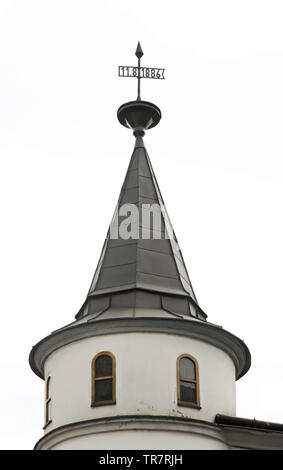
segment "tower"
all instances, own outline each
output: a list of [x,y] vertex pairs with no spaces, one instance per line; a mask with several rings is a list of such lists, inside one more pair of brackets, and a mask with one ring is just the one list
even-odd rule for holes
[[235,384],[250,368],[250,353],[244,342],[231,333],[207,320],[207,316],[198,303],[143,140],[146,131],[156,126],[161,118],[161,110],[154,104],[140,99],[140,79],[147,76],[140,65],[142,51],[139,44],[137,49],[138,65],[132,75],[138,78],[138,99],[124,104],[118,109],[118,120],[124,126],[133,130],[135,145],[114,214],[88,294],[74,322],[50,334],[34,346],[30,354],[30,367],[46,383],[44,436],[36,443],[36,449],[215,449],[241,448],[241,443],[232,438],[227,427],[236,426],[236,401]]

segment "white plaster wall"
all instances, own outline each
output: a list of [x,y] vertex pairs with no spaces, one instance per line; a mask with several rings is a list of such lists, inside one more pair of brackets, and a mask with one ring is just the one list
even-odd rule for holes
[[[52,423],[47,426],[45,432],[69,423],[116,415],[133,415],[137,414],[177,416],[209,421],[213,422],[217,413],[235,415],[235,370],[233,362],[227,354],[213,346],[200,341],[180,336],[157,333],[128,333],[92,337],[78,341],[63,347],[51,354],[45,363],[45,377],[51,376],[51,415]],[[101,351],[110,351],[115,355],[117,384],[116,391],[116,405],[110,405],[91,408],[91,362],[94,356]],[[201,410],[181,406],[177,406],[176,369],[176,360],[179,355],[184,353],[189,354],[196,358],[199,364],[200,386],[200,400]]]
[[[166,449],[175,450],[179,449],[194,450],[227,450],[229,447],[219,440],[206,436],[202,436],[195,434],[179,432],[136,431],[117,431],[98,434],[88,435],[80,437],[69,439],[59,443],[52,448],[52,450],[101,450],[105,449],[126,450],[155,450]],[[106,456],[107,451],[105,451],[101,456]]]

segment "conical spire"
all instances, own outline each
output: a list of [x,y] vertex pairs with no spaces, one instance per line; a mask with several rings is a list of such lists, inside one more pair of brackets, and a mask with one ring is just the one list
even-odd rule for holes
[[[141,137],[138,137],[136,143],[120,195],[111,226],[108,232],[101,259],[88,294],[96,295],[103,292],[112,292],[130,288],[140,288],[152,291],[165,292],[180,295],[189,295],[196,302],[195,296],[183,262],[182,256],[169,220],[165,208],[150,161]],[[118,217],[121,212],[125,215],[125,210],[133,216],[127,225],[122,225],[125,217]],[[128,234],[126,228],[130,228],[132,237],[125,238]],[[137,231],[134,226],[137,222]]]
[[[110,225],[97,268],[88,293],[87,300],[76,318],[95,313],[97,302],[99,311],[103,297],[106,305],[110,296],[115,296],[124,294],[123,305],[130,307],[137,307],[137,296],[134,301],[129,299],[128,292],[133,291],[143,293],[144,305],[141,300],[138,306],[142,308],[148,304],[148,296],[155,297],[154,304],[170,304],[169,311],[195,316],[204,320],[206,316],[199,307],[177,241],[176,237],[168,216],[148,154],[146,150],[141,136],[137,136],[135,146],[121,191],[112,221]],[[91,302],[92,308],[88,308]]]
[[[78,321],[89,315],[93,322],[95,318],[104,319],[110,314],[116,317],[125,315],[125,310],[121,311],[121,307],[128,309],[127,315],[135,317],[137,309],[146,310],[148,316],[154,308],[158,316],[166,314],[191,316],[202,320],[206,320],[206,315],[200,308],[193,290],[174,231],[171,224],[142,138],[147,130],[156,126],[161,118],[161,110],[154,104],[140,99],[140,92],[136,100],[124,104],[118,109],[117,118],[122,125],[133,130],[136,141],[134,149],[114,214],[86,300],[76,317]],[[144,55],[139,42],[135,53],[139,60],[137,78],[140,83],[140,58]]]

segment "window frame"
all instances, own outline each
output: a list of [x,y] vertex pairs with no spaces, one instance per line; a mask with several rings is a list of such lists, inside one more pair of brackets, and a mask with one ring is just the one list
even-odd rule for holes
[[50,411],[51,395],[50,390],[51,376],[49,375],[46,381],[45,386],[45,423],[43,429],[45,429],[52,421],[52,419],[50,417],[51,413]]
[[[106,405],[116,404],[116,359],[114,355],[108,351],[103,351],[96,354],[91,363],[91,407],[101,406]],[[95,400],[95,385],[96,381],[103,380],[107,379],[112,379],[112,399],[110,400],[99,401],[99,402]],[[95,365],[96,361],[99,357],[104,355],[110,357],[112,361],[112,376],[95,377]]]
[[[194,408],[201,409],[200,402],[199,379],[199,368],[197,360],[192,356],[188,354],[181,354],[177,359],[177,404],[181,406],[191,407]],[[181,381],[185,382],[194,383],[196,386],[196,402],[192,402],[182,401],[181,398],[181,391],[180,389]],[[191,379],[185,378],[180,376],[180,362],[182,358],[186,358],[191,360],[194,364],[195,368],[195,379]]]

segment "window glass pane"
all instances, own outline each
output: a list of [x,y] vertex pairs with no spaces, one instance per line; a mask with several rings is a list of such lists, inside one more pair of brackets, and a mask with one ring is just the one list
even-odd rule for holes
[[180,400],[184,402],[188,402],[197,403],[196,394],[196,385],[197,384],[188,382],[180,381]]
[[95,377],[99,377],[112,376],[112,359],[110,356],[106,355],[102,355],[97,358],[95,362]]
[[180,378],[195,379],[196,377],[195,370],[195,366],[194,362],[191,359],[184,357],[180,359]]
[[104,380],[96,380],[95,383],[95,402],[99,402],[104,401],[111,400],[113,399],[112,392],[112,379],[108,379]]

